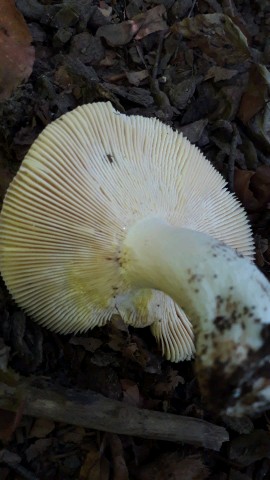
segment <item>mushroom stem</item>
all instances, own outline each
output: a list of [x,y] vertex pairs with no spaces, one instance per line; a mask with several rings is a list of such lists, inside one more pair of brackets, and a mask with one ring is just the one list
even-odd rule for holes
[[124,244],[123,253],[123,271],[127,282],[138,288],[152,288],[161,290],[170,296],[187,314],[193,322],[196,338],[195,342],[197,354],[195,365],[201,390],[211,408],[233,415],[253,414],[270,407],[270,285],[261,272],[248,260],[240,256],[236,251],[207,235],[197,231],[174,227],[157,218],[149,218],[141,221],[129,228]]

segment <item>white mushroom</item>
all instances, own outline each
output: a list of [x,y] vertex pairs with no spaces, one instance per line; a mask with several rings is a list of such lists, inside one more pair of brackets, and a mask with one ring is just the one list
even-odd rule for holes
[[0,254],[0,267],[5,283],[19,305],[39,322],[58,332],[80,332],[106,323],[114,313],[120,313],[126,323],[139,327],[150,325],[167,358],[175,361],[191,357],[194,351],[192,329],[188,317],[195,327],[197,356],[196,366],[202,391],[211,404],[210,386],[217,385],[221,394],[211,402],[215,406],[237,414],[252,410],[255,401],[258,409],[264,409],[270,398],[269,373],[265,372],[266,345],[261,333],[268,331],[270,319],[270,288],[265,278],[248,259],[241,258],[234,249],[251,259],[253,248],[253,241],[245,213],[235,197],[227,191],[224,180],[199,151],[184,138],[169,127],[154,119],[118,114],[109,103],[98,103],[79,107],[47,126],[31,147],[6,194],[1,215]]

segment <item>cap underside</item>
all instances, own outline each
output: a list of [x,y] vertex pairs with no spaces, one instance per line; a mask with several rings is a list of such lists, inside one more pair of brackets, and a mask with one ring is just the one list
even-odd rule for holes
[[176,361],[191,357],[194,353],[193,334],[191,324],[181,309],[163,293],[154,291],[132,291],[123,281],[121,274],[121,245],[129,226],[146,217],[159,216],[172,224],[205,232],[252,258],[253,240],[244,210],[234,196],[227,191],[224,180],[197,148],[179,134],[155,119],[119,114],[110,103],[96,103],[79,107],[47,126],[31,147],[6,194],[0,219],[0,267],[5,283],[16,301],[29,314],[42,324],[58,332],[82,332],[97,325],[102,326],[116,313],[120,312],[126,322],[138,326],[152,325],[152,331],[159,342],[166,358]]

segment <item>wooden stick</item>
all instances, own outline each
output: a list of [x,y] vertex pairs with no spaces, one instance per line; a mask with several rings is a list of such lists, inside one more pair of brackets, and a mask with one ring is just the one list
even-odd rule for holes
[[78,426],[109,432],[158,440],[177,442],[182,442],[215,450],[220,450],[222,443],[228,441],[228,433],[224,428],[199,419],[137,408],[116,400],[109,399],[92,391],[82,391],[53,386],[46,380],[20,379],[14,383],[3,379],[2,373],[0,379],[0,408],[12,411],[16,411],[22,408],[23,414],[35,417],[49,418],[57,422],[62,422]]

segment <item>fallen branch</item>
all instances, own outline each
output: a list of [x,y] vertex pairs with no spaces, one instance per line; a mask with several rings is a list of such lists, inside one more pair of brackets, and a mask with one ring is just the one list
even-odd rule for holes
[[224,428],[199,419],[136,408],[119,401],[107,398],[92,391],[81,391],[55,386],[44,380],[20,379],[15,382],[5,381],[1,372],[0,379],[0,408],[11,411],[16,411],[21,408],[24,415],[47,418],[56,421],[113,433],[135,436],[146,438],[176,442],[182,442],[219,451],[223,442],[228,441],[228,433]]

